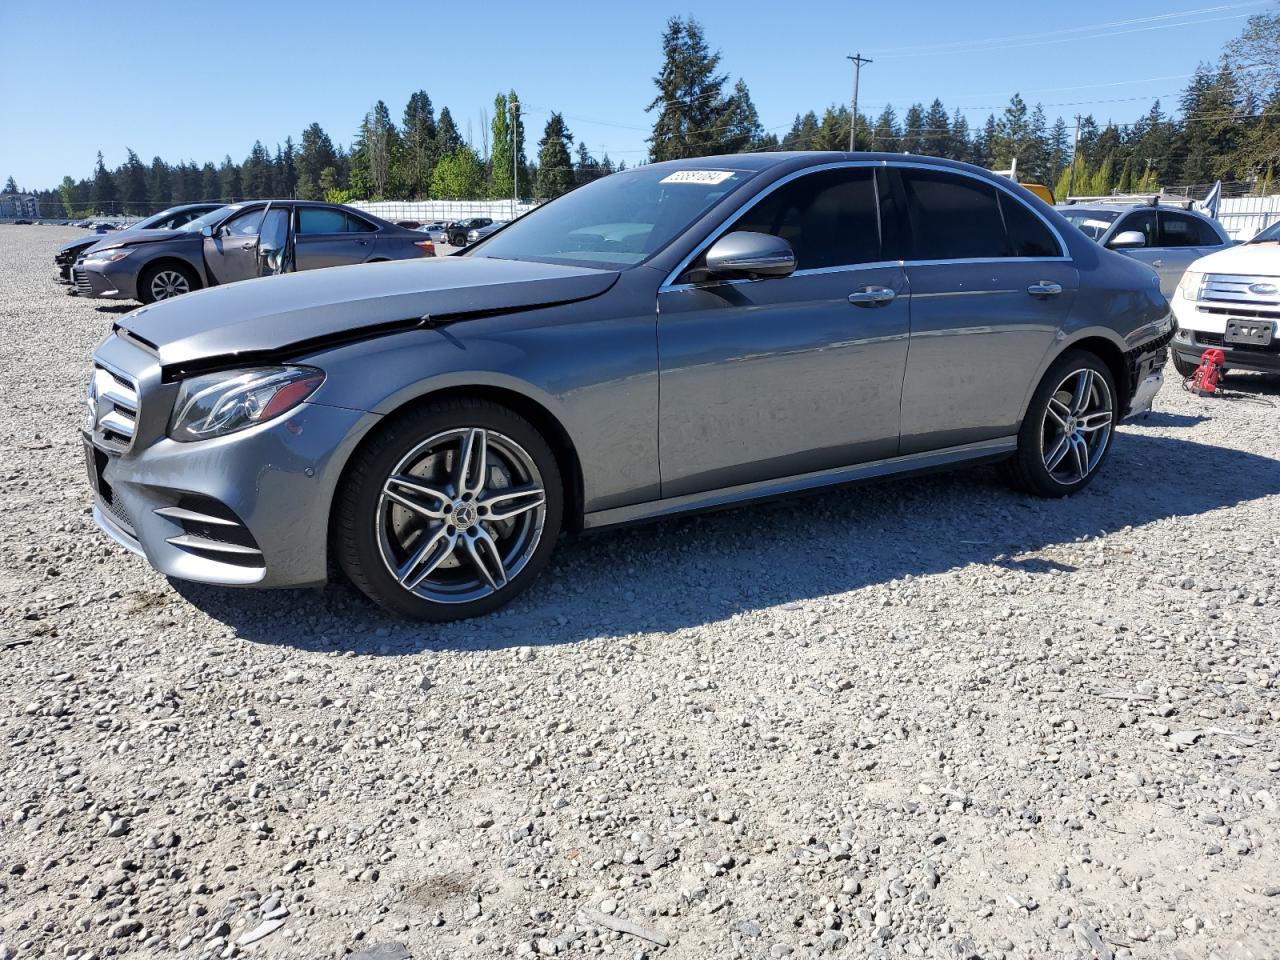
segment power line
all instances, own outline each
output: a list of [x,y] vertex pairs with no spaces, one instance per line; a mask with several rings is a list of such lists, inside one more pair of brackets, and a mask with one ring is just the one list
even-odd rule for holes
[[[1166,14],[1086,25],[1036,33],[966,40],[883,49],[878,52],[881,57],[895,58],[925,53],[938,54],[979,50],[1007,49],[1051,43],[1070,42],[1162,29],[1243,18],[1249,14],[1234,14],[1230,16],[1171,23],[1161,22],[1263,5],[1269,0],[1248,0],[1240,3],[1219,5]],[[1108,31],[1091,36],[1079,37],[1068,34],[1091,33],[1095,31]],[[1116,27],[1134,27],[1127,30],[1109,30]]]

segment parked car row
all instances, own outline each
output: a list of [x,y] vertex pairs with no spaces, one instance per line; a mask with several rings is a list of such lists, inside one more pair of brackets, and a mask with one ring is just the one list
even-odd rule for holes
[[[485,613],[506,604],[545,569],[562,530],[599,527],[758,500],[845,482],[996,460],[1020,489],[1053,498],[1086,488],[1105,463],[1122,419],[1151,407],[1174,334],[1169,306],[1150,267],[1097,244],[1020,186],[971,165],[896,154],[778,153],[699,158],[646,165],[593,181],[436,261],[291,273],[260,283],[224,286],[126,314],[99,347],[88,395],[85,446],[96,523],[168,576],[226,585],[285,587],[323,583],[333,560],[374,601],[403,616],[443,621]],[[351,231],[310,234],[307,205],[260,204],[207,215],[179,231],[102,252],[136,264],[114,290],[146,292],[151,250],[173,248],[165,263],[218,275],[224,259],[242,248],[245,272],[259,272],[267,236],[278,253],[292,229],[300,268],[308,242],[350,253]],[[386,224],[361,231],[378,254],[401,230]],[[331,207],[327,220],[373,217]]]
[[404,229],[347,206],[296,200],[250,201],[222,206],[174,225],[186,213],[182,211],[154,226],[135,228],[98,241],[80,254],[70,269],[74,292],[82,296],[153,303],[203,288],[273,274],[344,265],[435,256],[434,243],[417,231]]

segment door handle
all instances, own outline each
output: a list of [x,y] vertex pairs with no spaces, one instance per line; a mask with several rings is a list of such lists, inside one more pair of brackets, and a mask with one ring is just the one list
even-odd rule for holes
[[1156,259],[1152,261],[1152,267],[1159,268],[1163,266],[1164,262],[1162,259]]
[[1029,286],[1026,291],[1033,296],[1042,298],[1059,295],[1063,289],[1061,285],[1055,282],[1042,280]]
[[848,302],[856,306],[867,307],[876,307],[886,305],[895,299],[896,293],[893,289],[878,287],[867,287],[848,295]]

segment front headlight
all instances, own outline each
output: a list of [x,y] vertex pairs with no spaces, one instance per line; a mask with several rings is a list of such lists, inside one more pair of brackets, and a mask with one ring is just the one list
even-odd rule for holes
[[131,252],[132,248],[120,247],[89,252],[85,256],[85,263],[111,263],[116,262],[128,256]]
[[229,371],[194,377],[183,382],[176,400],[168,431],[171,439],[186,442],[222,436],[283,415],[305,401],[324,381],[324,373],[316,368],[291,366],[287,367],[269,367]]
[[479,239],[478,230],[472,230],[467,233],[466,238],[469,243],[474,243]]
[[1199,299],[1200,293],[1204,278],[1204,274],[1200,272],[1185,271],[1179,285],[1179,293],[1185,300],[1194,301]]

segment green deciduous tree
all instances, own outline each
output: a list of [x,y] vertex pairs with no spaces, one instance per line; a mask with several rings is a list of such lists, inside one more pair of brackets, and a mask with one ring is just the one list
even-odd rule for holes
[[467,200],[483,198],[486,187],[486,177],[484,164],[473,148],[464,144],[451,152],[442,156],[434,168],[430,192],[432,197],[442,199]]

